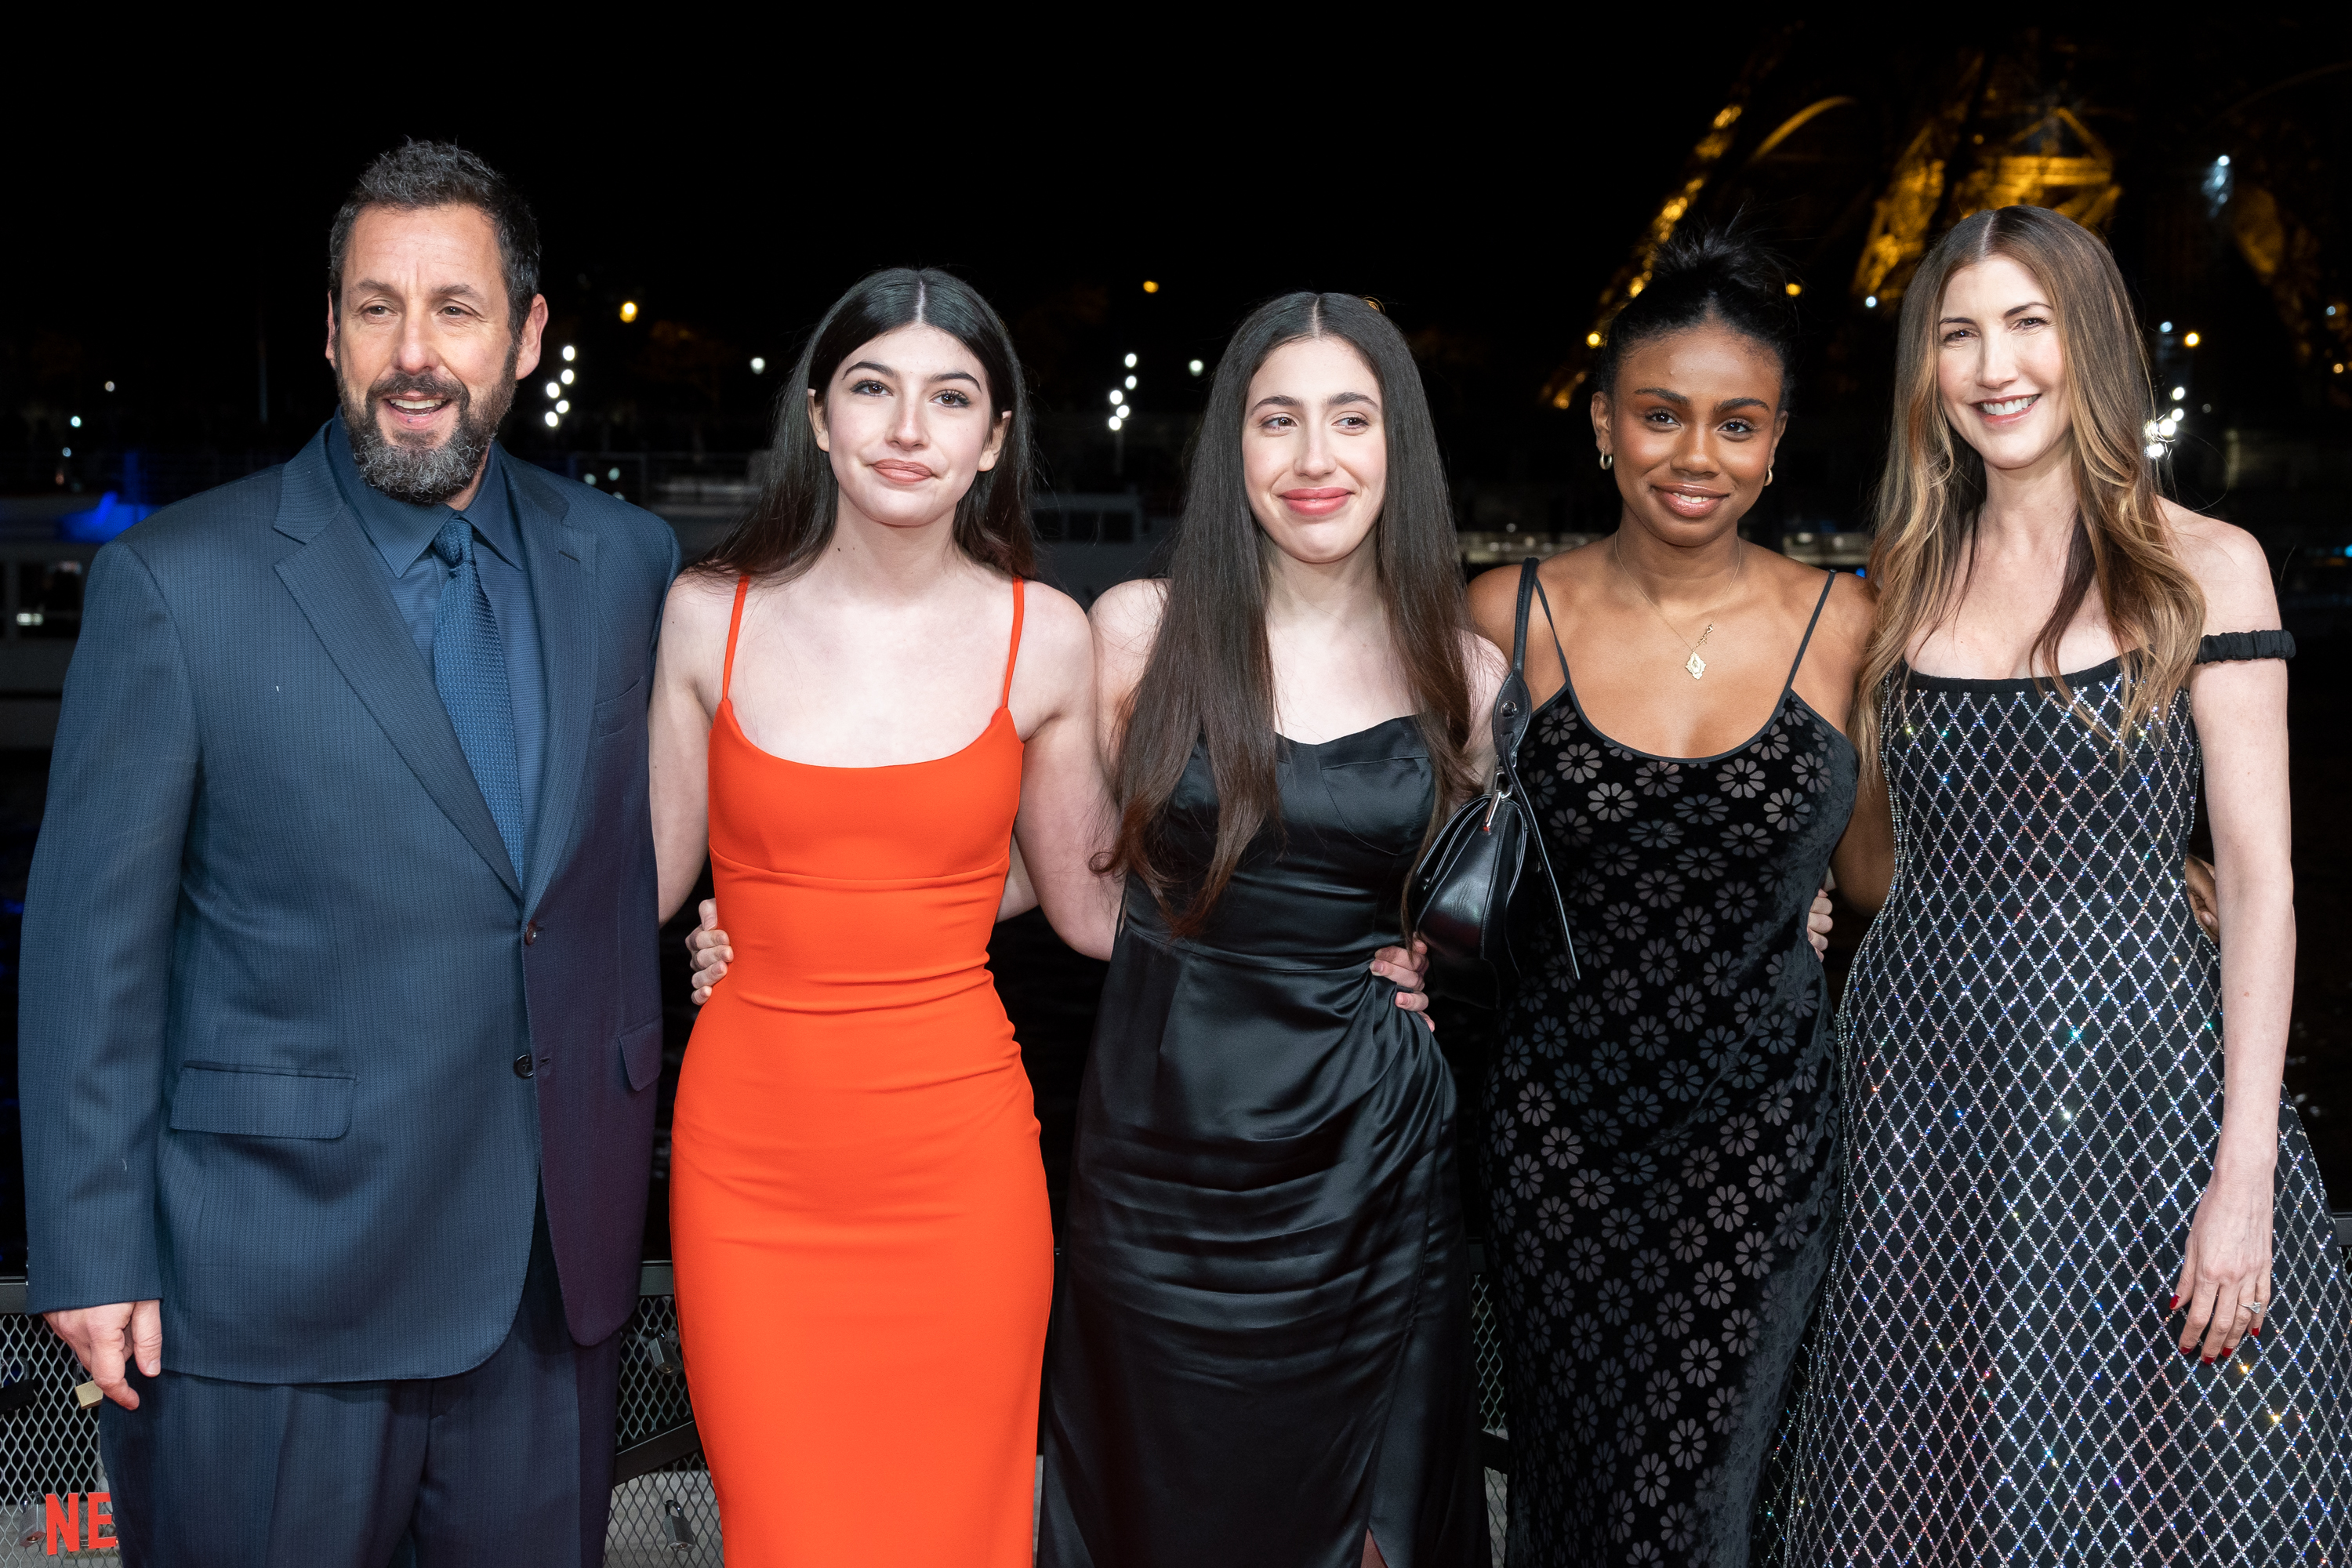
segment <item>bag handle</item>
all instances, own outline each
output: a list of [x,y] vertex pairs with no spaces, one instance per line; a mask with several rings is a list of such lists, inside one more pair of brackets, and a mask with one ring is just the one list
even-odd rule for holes
[[[1525,559],[1517,594],[1510,669],[1496,693],[1489,731],[1496,747],[1498,773],[1508,792],[1517,797],[1557,921],[1574,978],[1580,980],[1580,971],[1562,899],[1549,856],[1540,823],[1534,817],[1531,803],[1516,772],[1516,752],[1531,720],[1532,700],[1523,673],[1532,601],[1542,594],[1537,557]],[[1543,599],[1549,625],[1553,623],[1556,651],[1559,646],[1547,595]],[[1560,655],[1565,683],[1566,672],[1563,651]]]

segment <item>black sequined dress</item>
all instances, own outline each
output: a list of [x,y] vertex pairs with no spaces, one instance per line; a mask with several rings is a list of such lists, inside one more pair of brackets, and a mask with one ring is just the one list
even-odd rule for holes
[[1505,1045],[1487,1079],[1487,1171],[1510,1392],[1509,1561],[1513,1568],[1746,1563],[1754,1493],[1821,1272],[1832,1138],[1824,973],[1806,938],[1807,913],[1854,804],[1857,760],[1849,741],[1794,692],[1795,664],[1769,721],[1744,744],[1708,759],[1658,758],[1618,744],[1590,726],[1570,684],[1538,713],[1518,763],[1563,876],[1583,979],[1571,980],[1555,932],[1530,918],[1523,922],[1545,963],[1527,977],[1504,1022]]
[[[1889,898],[1859,949],[1839,1020],[1844,1160],[1843,1211],[1792,1442],[1783,1561],[1807,1568],[1871,1564],[2346,1563],[2352,1316],[2325,1194],[2294,1107],[2279,1105],[2272,1304],[2263,1336],[2216,1366],[2182,1355],[2168,1301],[2218,1141],[2223,1091],[2218,952],[2195,923],[2181,873],[2202,767],[2187,694],[2127,756],[2034,681],[1912,676],[1899,709],[1880,694],[1897,861]],[[2067,678],[2075,696],[2110,729],[2120,714],[2120,668],[2113,662]],[[2203,660],[2285,657],[2283,632],[2207,638]]]

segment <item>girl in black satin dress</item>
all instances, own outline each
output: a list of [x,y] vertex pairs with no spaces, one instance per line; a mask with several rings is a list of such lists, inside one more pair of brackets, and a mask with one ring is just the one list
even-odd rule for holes
[[[1778,269],[1742,242],[1702,236],[1666,247],[1644,291],[1616,319],[1594,383],[1593,429],[1624,503],[1616,536],[1545,563],[1541,579],[1558,626],[1555,658],[1539,616],[1526,668],[1539,705],[1517,761],[1562,879],[1581,976],[1572,975],[1551,921],[1528,921],[1536,957],[1506,1014],[1485,1104],[1494,1279],[1506,1338],[1511,1448],[1509,1560],[1514,1568],[1746,1563],[1757,1484],[1822,1271],[1834,1147],[1825,973],[1807,938],[1808,913],[1853,807],[1858,760],[1842,728],[1870,616],[1864,587],[1745,543],[1737,524],[1767,483],[1784,420],[1795,324]],[[1473,612],[1489,637],[1510,624],[1517,571],[1474,584]]]
[[1277,1564],[1284,1568],[1464,1568],[1488,1559],[1469,1340],[1468,1269],[1450,1140],[1455,1097],[1431,1031],[1366,963],[1400,935],[1400,895],[1433,818],[1475,788],[1498,659],[1468,632],[1436,444],[1410,353],[1389,320],[1352,296],[1294,295],[1244,322],[1216,373],[1171,578],[1115,588],[1094,610],[1128,893],[1082,1095],[1047,1370],[1039,1562],[1053,1568]]

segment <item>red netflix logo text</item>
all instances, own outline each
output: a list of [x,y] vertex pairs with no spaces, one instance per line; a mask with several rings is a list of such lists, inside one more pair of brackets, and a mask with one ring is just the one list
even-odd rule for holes
[[[44,1498],[47,1555],[58,1555],[62,1548],[68,1552],[82,1550],[82,1505],[85,1494],[67,1493],[62,1498],[52,1492]],[[87,1494],[89,1535],[88,1549],[116,1548],[119,1543],[113,1532],[110,1492],[100,1491]]]

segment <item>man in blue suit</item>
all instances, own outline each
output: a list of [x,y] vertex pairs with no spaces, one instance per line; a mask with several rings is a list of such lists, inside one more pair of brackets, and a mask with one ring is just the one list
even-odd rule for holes
[[678,556],[670,530],[646,512],[511,458],[492,437],[541,351],[536,224],[505,180],[459,148],[411,142],[368,168],[331,230],[327,345],[341,409],[291,462],[169,508],[98,554],[65,697],[24,923],[19,1045],[31,1246],[29,1296],[104,1390],[100,1436],[128,1563],[320,1568],[602,1563],[621,1331],[633,1310],[661,1046],[645,712],[660,606]]

